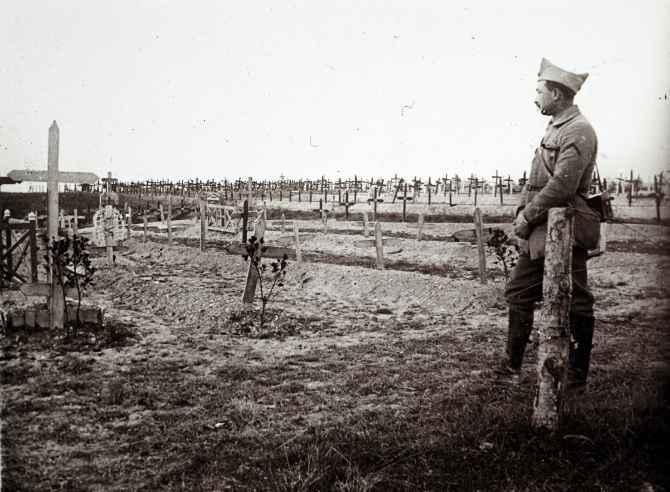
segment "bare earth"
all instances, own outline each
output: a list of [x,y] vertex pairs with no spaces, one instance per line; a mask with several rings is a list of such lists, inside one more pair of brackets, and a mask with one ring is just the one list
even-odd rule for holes
[[[393,226],[408,237],[393,237],[385,251],[387,270],[374,270],[374,248],[355,245],[363,238],[360,225],[339,224],[357,233],[323,235],[318,221],[303,221],[302,252],[322,261],[289,264],[287,282],[270,305],[269,322],[258,330],[258,310],[244,311],[240,302],[248,265],[242,258],[222,253],[223,236],[212,235],[206,252],[178,242],[197,237],[197,225],[186,226],[170,248],[155,234],[145,243],[138,234],[119,251],[113,268],[97,258],[96,283],[88,300],[105,306],[108,325],[117,327],[116,333],[85,333],[76,344],[64,342],[57,334],[16,332],[4,334],[2,363],[3,481],[8,490],[323,490],[492,490],[563,490],[567,488],[613,490],[667,486],[667,474],[653,440],[626,444],[625,432],[644,440],[644,416],[666,412],[663,397],[670,367],[667,332],[670,262],[668,229],[658,226],[612,224],[613,250],[589,261],[590,283],[598,302],[591,380],[586,397],[569,401],[564,434],[546,441],[528,434],[527,422],[533,398],[534,348],[528,354],[520,388],[498,388],[491,370],[504,346],[506,319],[503,272],[488,255],[490,273],[487,285],[478,282],[477,251],[471,244],[412,240],[417,229],[401,223]],[[463,223],[427,226],[424,232],[438,239],[464,227]],[[273,226],[266,234],[267,242],[292,246],[292,235]],[[556,460],[543,466],[534,453],[558,448]],[[539,461],[535,469],[525,462],[530,457]],[[339,265],[341,256],[356,259]]]

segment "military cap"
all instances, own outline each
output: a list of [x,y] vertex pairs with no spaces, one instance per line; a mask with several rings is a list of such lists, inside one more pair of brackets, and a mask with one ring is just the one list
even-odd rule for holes
[[545,58],[542,58],[540,69],[538,76],[538,81],[550,81],[558,83],[569,88],[575,93],[579,91],[582,85],[589,75],[588,73],[578,74],[567,71],[553,64]]

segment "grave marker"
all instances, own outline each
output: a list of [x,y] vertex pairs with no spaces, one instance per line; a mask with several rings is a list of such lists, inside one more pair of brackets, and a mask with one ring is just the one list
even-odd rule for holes
[[294,221],[293,227],[294,225],[295,247],[296,261],[298,264],[302,262],[302,258],[301,253],[299,235],[299,227],[297,223],[297,221]]
[[383,254],[383,250],[382,231],[380,222],[376,222],[375,227],[375,237],[376,259],[376,265],[377,269],[384,270]]
[[[59,183],[58,185],[59,169],[59,129],[55,119],[49,129],[48,148],[48,182],[47,186],[48,216],[47,231],[48,239],[50,243],[58,238]],[[62,286],[54,277],[54,267],[51,258],[49,254],[49,281],[50,285],[49,308],[49,325],[50,329],[59,328],[63,328],[65,323],[65,305]]]
[[424,223],[424,214],[420,213],[418,217],[417,239],[417,241],[421,241],[422,237],[422,231]]
[[482,223],[481,212],[479,208],[475,208],[474,215],[474,219],[475,229],[477,241],[479,262],[480,280],[482,284],[487,284],[486,273],[486,260],[484,244],[482,230]]

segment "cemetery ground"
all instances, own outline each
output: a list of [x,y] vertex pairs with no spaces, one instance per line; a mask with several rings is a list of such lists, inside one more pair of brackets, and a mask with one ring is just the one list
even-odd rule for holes
[[[187,220],[169,247],[163,234],[150,233],[146,243],[139,232],[116,252],[116,265],[106,265],[102,251],[94,261],[99,268],[89,300],[105,307],[108,328],[96,331],[85,329],[67,342],[59,332],[17,330],[3,334],[2,373],[3,483],[7,490],[665,490],[670,486],[668,452],[670,345],[666,327],[670,315],[668,274],[670,234],[665,226],[611,223],[607,253],[589,261],[590,283],[596,297],[596,328],[590,385],[584,396],[568,398],[564,424],[557,435],[545,435],[530,428],[535,376],[535,346],[530,343],[519,387],[500,386],[492,371],[505,345],[506,317],[503,272],[488,254],[488,284],[479,283],[476,248],[443,240],[464,224],[436,224],[423,230],[428,240],[417,242],[412,224],[386,225],[385,270],[374,270],[374,249],[364,245],[360,225],[329,221],[329,234],[320,233],[321,222],[305,220],[302,264],[290,260],[286,283],[269,307],[269,322],[258,330],[258,309],[244,310],[240,301],[248,265],[239,255],[223,254],[231,238],[210,233],[204,253],[198,250],[197,225]],[[269,224],[266,241],[292,247],[291,227]]]

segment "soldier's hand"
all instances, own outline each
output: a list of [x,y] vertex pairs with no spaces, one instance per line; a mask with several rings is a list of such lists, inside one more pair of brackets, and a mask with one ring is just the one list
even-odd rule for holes
[[530,227],[523,213],[519,213],[513,223],[513,231],[514,235],[523,240],[527,240],[530,235]]
[[513,231],[509,235],[508,243],[515,246],[520,253],[525,254],[529,254],[529,249],[528,240],[522,239],[515,235]]

